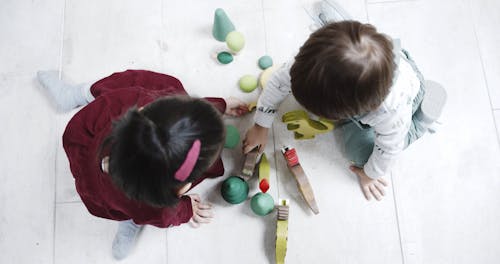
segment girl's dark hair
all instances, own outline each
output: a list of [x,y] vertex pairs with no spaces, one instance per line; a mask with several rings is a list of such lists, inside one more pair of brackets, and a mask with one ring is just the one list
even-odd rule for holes
[[392,43],[389,38],[382,34],[377,32],[374,26],[354,21],[343,21],[326,25],[313,33],[301,48],[290,71],[292,92],[297,101],[312,113],[326,118],[335,119],[347,118],[374,110],[381,104],[389,92],[394,74],[395,67]]
[[[186,97],[166,97],[157,100],[146,106],[140,111],[135,107],[131,109],[121,118],[113,123],[113,128],[111,134],[103,143],[102,149],[109,146],[109,173],[114,184],[118,187],[131,199],[143,202],[153,207],[167,207],[175,205],[178,201],[177,192],[186,183],[195,181],[204,173],[214,161],[222,147],[225,135],[225,130],[221,116],[215,107],[205,100]],[[196,139],[201,140],[201,148],[199,156],[194,168],[184,183],[174,179],[174,174],[184,161],[189,150]]]

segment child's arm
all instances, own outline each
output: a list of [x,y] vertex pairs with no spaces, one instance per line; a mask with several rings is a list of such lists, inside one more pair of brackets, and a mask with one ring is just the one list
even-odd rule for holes
[[290,70],[292,63],[286,63],[275,72],[273,73],[258,100],[257,105],[257,109],[254,117],[255,123],[248,131],[243,142],[243,150],[245,154],[257,146],[261,145],[260,149],[262,152],[267,142],[267,138],[268,130],[272,124],[279,106],[291,92]]

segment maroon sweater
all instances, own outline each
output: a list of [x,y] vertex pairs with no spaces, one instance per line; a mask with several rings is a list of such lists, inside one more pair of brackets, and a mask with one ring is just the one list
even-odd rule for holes
[[[112,127],[112,121],[118,119],[132,106],[142,107],[160,97],[174,95],[183,95],[187,94],[179,80],[167,75],[141,70],[129,70],[124,72],[116,73],[99,81],[92,85],[91,92],[96,99],[80,110],[69,122],[63,136],[63,146],[69,159],[71,171],[75,179],[76,189],[89,212],[95,216],[115,220],[124,220],[133,219],[136,224],[148,224],[160,227],[167,227],[171,225],[178,225],[189,221],[193,213],[189,196],[183,196],[176,207],[162,208],[152,207],[140,202],[128,199],[123,192],[114,186],[109,175],[101,171],[100,161],[97,157],[101,142],[110,134]],[[193,187],[204,179],[223,175],[224,168],[220,157],[212,166],[197,182],[193,183]],[[226,105],[224,100],[220,98],[205,98],[210,102],[223,114],[225,111]]]

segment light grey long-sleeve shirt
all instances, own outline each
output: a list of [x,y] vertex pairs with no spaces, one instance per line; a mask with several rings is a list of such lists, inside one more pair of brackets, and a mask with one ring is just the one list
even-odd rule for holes
[[[405,147],[405,139],[410,127],[412,120],[412,110],[413,100],[416,96],[420,88],[420,81],[417,75],[408,61],[399,59],[396,76],[392,86],[390,92],[383,102],[377,109],[362,116],[359,121],[372,127],[375,133],[375,145],[371,155],[364,167],[365,173],[371,178],[377,178],[386,174],[390,169],[399,154]],[[261,126],[269,128],[275,119],[277,110],[279,106],[291,92],[291,85],[290,70],[292,62],[283,65],[273,73],[261,95],[258,100],[256,113],[254,117],[255,123]]]

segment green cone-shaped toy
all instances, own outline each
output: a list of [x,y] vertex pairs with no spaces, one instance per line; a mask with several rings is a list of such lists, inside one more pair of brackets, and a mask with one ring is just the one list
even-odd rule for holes
[[268,214],[273,211],[274,207],[274,201],[272,197],[272,196],[267,193],[258,193],[253,196],[253,197],[251,201],[251,208],[254,213],[258,215],[263,216]]
[[224,181],[222,185],[221,192],[223,198],[229,203],[234,204],[238,204],[242,202],[247,198],[249,190],[248,184],[241,178],[237,176],[231,176]]
[[217,8],[215,11],[213,27],[212,32],[213,37],[217,40],[223,42],[224,42],[228,33],[235,30],[234,26],[222,8]]

